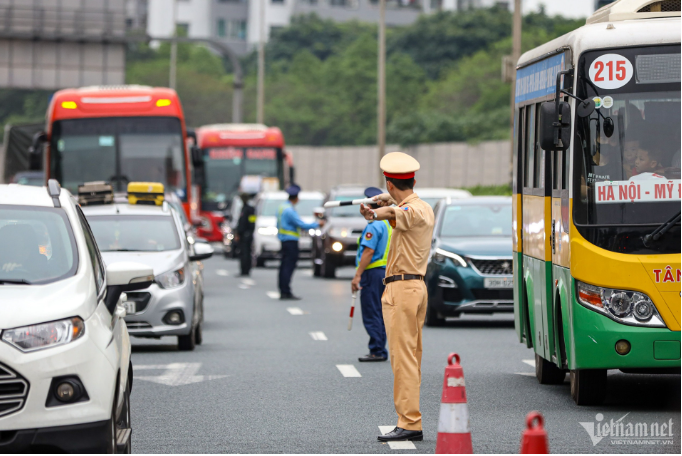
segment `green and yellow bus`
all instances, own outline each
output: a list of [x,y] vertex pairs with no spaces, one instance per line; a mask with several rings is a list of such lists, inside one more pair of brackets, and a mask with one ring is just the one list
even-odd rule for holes
[[513,153],[513,225],[515,326],[519,341],[534,349],[537,380],[542,384],[563,383],[569,371],[572,397],[578,406],[603,402],[607,391],[607,370],[616,368],[626,373],[680,373],[680,141],[680,1],[620,0],[595,12],[582,27],[522,55],[517,66]]

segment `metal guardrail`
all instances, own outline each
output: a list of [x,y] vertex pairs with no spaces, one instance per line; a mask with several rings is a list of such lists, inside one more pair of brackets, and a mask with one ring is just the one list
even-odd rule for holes
[[20,38],[79,39],[111,39],[115,40],[124,38],[126,33],[126,18],[125,11],[98,10],[83,8],[65,8],[33,7],[13,5],[9,6],[0,6],[0,36],[8,38]]

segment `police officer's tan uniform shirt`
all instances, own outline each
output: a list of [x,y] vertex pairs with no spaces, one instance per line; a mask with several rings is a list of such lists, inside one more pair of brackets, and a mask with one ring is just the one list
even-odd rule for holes
[[430,205],[419,198],[417,194],[413,193],[402,201],[397,207],[392,207],[395,214],[395,229],[392,235],[391,243],[387,260],[386,277],[401,274],[408,274],[425,275],[431,246],[431,242],[434,223],[434,214]]

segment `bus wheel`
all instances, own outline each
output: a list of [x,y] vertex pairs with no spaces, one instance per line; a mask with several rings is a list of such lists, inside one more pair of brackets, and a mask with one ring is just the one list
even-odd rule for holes
[[551,362],[546,360],[536,353],[535,356],[535,371],[537,380],[541,384],[547,384],[552,385],[564,383],[566,372]]
[[576,405],[597,405],[602,403],[605,399],[607,384],[607,373],[606,369],[579,369],[570,371],[571,395]]

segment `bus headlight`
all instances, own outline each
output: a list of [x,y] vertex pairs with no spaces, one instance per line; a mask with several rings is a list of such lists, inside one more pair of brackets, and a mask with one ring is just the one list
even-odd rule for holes
[[603,288],[576,281],[578,302],[585,307],[602,314],[620,323],[633,326],[666,327],[651,299],[646,295],[640,292],[625,290]]

